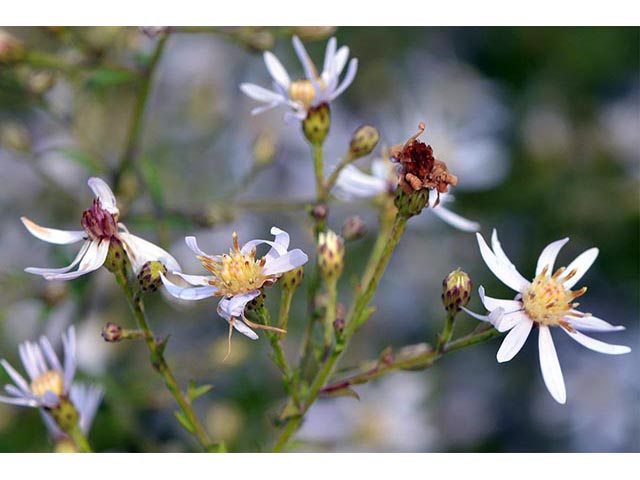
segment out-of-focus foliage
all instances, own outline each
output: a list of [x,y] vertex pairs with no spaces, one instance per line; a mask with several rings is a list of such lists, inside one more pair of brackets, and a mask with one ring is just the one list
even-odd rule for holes
[[[485,235],[498,228],[503,246],[525,276],[532,276],[539,251],[550,242],[568,235],[572,240],[561,254],[560,264],[593,245],[601,254],[585,279],[590,288],[580,307],[628,330],[606,339],[633,347],[632,354],[618,357],[599,356],[560,338],[557,345],[569,393],[568,406],[558,405],[548,396],[540,375],[534,341],[508,365],[496,363],[497,340],[456,353],[430,371],[395,374],[358,388],[360,402],[348,397],[319,400],[299,434],[300,449],[342,451],[632,451],[640,450],[640,378],[638,374],[640,290],[640,34],[637,28],[338,28],[336,35],[360,61],[355,84],[333,105],[326,159],[331,166],[346,152],[352,132],[365,122],[376,126],[386,147],[406,140],[421,119],[428,123],[424,139],[460,178],[455,211],[482,224]],[[89,200],[85,179],[94,174],[113,181],[131,138],[131,122],[160,36],[151,37],[134,28],[55,28],[7,28],[24,46],[23,59],[0,61],[0,356],[17,361],[17,343],[44,333],[55,339],[70,322],[78,326],[80,375],[101,383],[107,392],[89,437],[96,451],[180,451],[193,446],[172,415],[173,401],[149,367],[146,350],[136,342],[105,344],[99,333],[107,321],[132,326],[127,306],[108,272],[103,271],[66,284],[50,283],[22,272],[26,266],[64,265],[73,258],[73,248],[49,247],[30,236],[18,221],[24,213],[43,225],[75,229]],[[290,46],[291,29],[199,29],[171,32],[154,74],[135,152],[135,167],[120,178],[117,193],[128,226],[172,252],[189,273],[201,268],[184,246],[183,236],[197,233],[204,251],[227,251],[232,230],[245,239],[261,236],[272,224],[286,229],[306,253],[314,250],[305,204],[314,188],[312,162],[298,125],[286,125],[279,110],[254,118],[248,113],[255,105],[237,89],[241,81],[268,81],[259,51],[272,48],[292,72],[298,65]],[[235,337],[233,355],[225,362],[227,327],[210,301],[184,307],[158,295],[147,302],[155,331],[172,336],[166,353],[185,387],[190,379],[215,386],[195,403],[213,437],[225,440],[231,451],[261,451],[271,446],[271,428],[284,398],[278,371],[267,361],[268,341]],[[376,356],[386,347],[431,341],[445,319],[440,298],[442,278],[459,265],[497,298],[509,294],[482,263],[474,238],[424,215],[411,221],[373,302],[379,308],[353,344],[345,364]],[[338,231],[344,219],[358,213],[371,233],[346,246],[346,266],[340,281],[340,301],[349,301],[354,277],[361,271],[377,228],[375,210],[364,203],[332,202],[330,227]],[[0,451],[47,451],[52,448],[37,412],[0,404]],[[305,317],[304,288],[295,298],[285,350],[295,356]],[[330,29],[304,30],[312,57],[320,59]],[[277,312],[280,286],[267,289],[267,305]],[[455,329],[470,330],[477,321],[461,317]],[[477,296],[469,305],[480,311]],[[9,380],[0,370],[0,385]]]

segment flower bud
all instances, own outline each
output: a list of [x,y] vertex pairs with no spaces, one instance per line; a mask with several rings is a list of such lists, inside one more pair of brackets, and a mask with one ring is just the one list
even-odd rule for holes
[[303,132],[308,141],[313,145],[321,145],[324,141],[329,131],[331,121],[329,105],[325,103],[323,103],[315,107],[310,107],[308,111],[307,117],[303,120],[302,125]]
[[123,330],[121,326],[112,322],[109,322],[103,327],[101,335],[106,342],[116,343],[122,340],[123,334]]
[[304,277],[304,267],[300,266],[283,274],[280,280],[283,289],[292,291],[299,287]]
[[467,305],[470,299],[473,285],[471,280],[468,274],[458,268],[450,273],[443,281],[443,288],[442,299],[445,309],[451,314],[452,314],[460,310],[460,307]]
[[343,240],[340,236],[336,235],[332,230],[319,233],[318,252],[318,262],[321,273],[327,281],[332,280],[337,280],[341,275],[344,265],[344,256],[345,252]]
[[354,132],[350,142],[350,154],[353,159],[356,159],[367,155],[373,151],[379,140],[379,133],[377,129],[370,125],[363,125]]
[[13,63],[19,61],[24,58],[25,52],[24,44],[14,36],[3,30],[0,30],[0,63]]
[[321,221],[325,219],[327,219],[326,218],[328,214],[328,208],[326,204],[317,204],[311,209],[310,214],[314,219]]
[[344,221],[342,228],[342,237],[347,241],[352,241],[357,240],[361,238],[367,233],[367,229],[365,224],[363,220],[358,216],[351,216]]
[[247,314],[260,310],[265,307],[265,302],[266,294],[264,293],[264,289],[261,289],[259,295],[247,303],[245,309],[246,307]]
[[255,140],[252,147],[252,151],[255,165],[259,167],[265,167],[272,163],[276,152],[275,143],[273,137],[266,133],[260,133]]
[[107,256],[104,265],[112,273],[117,276],[123,274],[125,279],[129,261],[126,252],[122,243],[117,237],[111,237]]
[[160,274],[166,274],[167,270],[165,266],[162,262],[153,260],[155,261],[147,261],[141,268],[137,276],[138,283],[141,291],[146,292],[155,292],[162,283]]

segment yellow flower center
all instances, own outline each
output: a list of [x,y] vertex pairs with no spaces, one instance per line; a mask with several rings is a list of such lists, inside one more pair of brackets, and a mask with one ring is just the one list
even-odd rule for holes
[[560,268],[551,276],[547,276],[547,266],[522,293],[522,300],[525,311],[532,320],[544,325],[559,325],[567,329],[573,330],[564,317],[573,315],[571,311],[579,305],[572,301],[586,292],[586,287],[573,291],[565,288],[563,284],[577,273],[574,269],[562,279],[557,278],[565,271],[564,267]]
[[241,253],[238,242],[237,235],[234,231],[233,238],[234,247],[230,249],[229,254],[223,254],[220,258],[214,259],[202,256],[198,257],[205,268],[211,272],[214,279],[209,281],[210,284],[217,287],[221,296],[232,296],[244,293],[261,288],[267,281],[276,280],[270,276],[264,274],[265,257],[256,261],[256,252],[255,248],[248,253]]
[[[311,81],[309,79],[293,81],[289,87],[288,93],[291,100],[302,103],[305,109],[308,110],[313,102],[316,94],[315,89]],[[323,91],[327,88],[324,82],[320,77],[315,80]]]
[[41,397],[48,391],[50,391],[59,396],[63,393],[64,387],[64,383],[62,375],[59,371],[49,370],[38,377],[31,382],[31,390],[34,395]]

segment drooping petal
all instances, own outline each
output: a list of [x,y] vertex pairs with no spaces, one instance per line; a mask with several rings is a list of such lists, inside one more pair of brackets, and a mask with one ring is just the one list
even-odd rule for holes
[[270,52],[266,51],[264,54],[264,61],[268,71],[272,77],[285,91],[289,88],[291,81],[289,76],[286,70],[282,64],[276,56]]
[[379,176],[368,175],[353,165],[347,165],[340,173],[336,181],[334,192],[337,196],[342,197],[346,199],[350,199],[354,197],[364,198],[368,198],[376,196],[387,191],[387,181]]
[[177,271],[172,272],[172,273],[182,278],[187,282],[192,285],[197,286],[211,286],[210,281],[213,277],[204,276],[200,275],[192,275],[184,274]]
[[240,86],[241,91],[248,96],[255,100],[267,103],[277,102],[280,103],[287,104],[288,100],[280,94],[267,89],[258,85],[247,83],[242,83]]
[[305,74],[306,78],[310,80],[315,80],[317,72],[314,65],[303,44],[297,36],[292,37],[292,42],[297,55],[303,67]]
[[162,263],[168,271],[181,271],[181,267],[175,258],[162,248],[138,236],[124,232],[120,232],[119,237],[123,242],[125,249],[130,260],[135,274],[139,273],[145,263],[151,261],[158,261]]
[[471,232],[476,232],[480,230],[480,224],[476,222],[467,219],[445,208],[441,205],[429,210],[434,214],[450,225],[462,231]]
[[583,314],[580,312],[573,310],[572,312],[583,315],[582,317],[570,316],[566,316],[565,320],[569,322],[572,327],[579,330],[601,332],[609,332],[625,330],[626,326],[615,326],[597,317],[591,315]]
[[515,269],[510,262],[507,264],[502,260],[500,260],[488,246],[482,236],[478,233],[476,233],[477,240],[480,248],[481,256],[491,271],[506,285],[518,292],[522,292],[530,283]]
[[26,217],[22,216],[21,220],[23,224],[32,235],[41,240],[55,244],[71,244],[82,240],[88,235],[84,230],[77,231],[68,231],[43,227],[35,223]]
[[560,282],[564,278],[566,278],[569,273],[575,270],[576,273],[564,283],[565,288],[570,289],[580,280],[591,266],[597,257],[599,252],[598,248],[591,248],[580,255],[572,262],[567,267],[563,273],[559,278]]
[[277,275],[294,269],[307,263],[308,257],[301,249],[295,249],[279,257],[265,263],[264,268],[264,275]]
[[589,349],[601,353],[616,355],[628,353],[632,350],[627,346],[609,344],[592,338],[579,332],[570,332],[564,329],[561,329],[574,340]]
[[553,341],[551,335],[549,327],[544,325],[539,325],[539,359],[544,382],[553,398],[559,403],[563,404],[566,403],[566,392],[565,385],[562,373]]
[[89,186],[95,195],[100,201],[101,207],[112,214],[119,214],[119,209],[117,208],[116,199],[110,187],[101,179],[97,177],[91,177],[88,181]]
[[550,276],[554,273],[553,271],[555,262],[561,248],[569,241],[569,237],[563,239],[555,241],[546,246],[540,255],[538,259],[535,276],[539,276],[546,266],[547,268],[547,275]]
[[238,331],[249,338],[256,341],[259,337],[255,332],[239,319],[235,318],[233,321],[233,327]]
[[173,283],[165,276],[161,273],[161,279],[168,292],[176,298],[184,300],[198,300],[214,296],[218,293],[218,289],[214,286],[190,287],[182,287]]
[[195,236],[185,236],[185,242],[188,248],[197,256],[201,256],[216,260],[220,258],[220,255],[212,255],[208,254],[199,248],[197,241]]
[[75,267],[81,260],[84,256],[91,245],[92,241],[86,241],[83,245],[71,264],[65,267],[59,268],[43,268],[29,267],[25,268],[25,272],[40,275],[53,275],[61,273],[65,273],[69,271]]
[[54,274],[43,273],[43,277],[48,280],[68,280],[77,278],[77,277],[96,270],[104,264],[109,248],[110,240],[103,240],[99,241],[92,241],[89,246],[85,255],[80,263],[78,270],[66,273]]
[[524,318],[516,324],[506,336],[502,343],[497,355],[497,361],[500,363],[506,362],[512,359],[521,349],[529,335],[530,332],[533,326],[533,322],[527,318]]
[[272,109],[276,107],[282,103],[281,101],[274,101],[272,102],[262,106],[253,108],[250,112],[251,115],[254,116],[258,115]]
[[260,290],[253,290],[243,294],[239,294],[229,298],[223,297],[218,304],[218,314],[228,321],[234,317],[238,318],[243,316],[244,310],[247,303],[260,295]]
[[349,87],[355,78],[357,71],[358,64],[358,60],[354,57],[349,63],[348,69],[346,74],[339,87],[329,95],[328,101],[332,101],[336,98]]

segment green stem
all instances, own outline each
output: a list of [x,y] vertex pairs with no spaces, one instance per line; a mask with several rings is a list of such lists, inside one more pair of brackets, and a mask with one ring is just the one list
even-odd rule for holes
[[327,279],[326,286],[327,284],[327,299],[324,323],[325,333],[325,348],[328,350],[331,346],[334,335],[334,322],[336,318],[337,290],[337,278]]
[[165,47],[169,35],[162,35],[157,43],[147,66],[144,71],[141,86],[135,103],[130,126],[128,132],[124,150],[120,159],[118,167],[115,174],[113,185],[114,192],[118,192],[124,173],[134,166],[135,157],[136,158],[142,131],[143,119],[150,93],[153,79],[155,71]]
[[126,279],[119,275],[116,277],[126,296],[132,311],[140,329],[144,334],[144,339],[149,351],[152,367],[161,375],[168,390],[174,398],[185,416],[189,421],[193,429],[192,433],[196,438],[205,451],[209,451],[213,445],[206,431],[198,419],[191,403],[179,387],[174,375],[164,357],[164,344],[157,343],[147,321],[144,311],[144,306],[141,299],[133,294],[132,290]]
[[442,333],[438,341],[437,350],[441,352],[444,348],[449,342],[451,338],[453,333],[453,329],[455,318],[457,312],[452,313],[448,313],[444,328]]
[[317,398],[321,390],[332,373],[338,361],[346,349],[350,339],[360,325],[361,320],[368,304],[373,296],[394,250],[398,243],[404,231],[408,218],[403,216],[396,215],[389,237],[384,249],[376,264],[373,274],[364,291],[360,293],[356,301],[355,306],[351,314],[347,319],[344,334],[341,340],[329,354],[322,368],[316,375],[310,387],[299,416],[292,418],[281,433],[274,446],[274,451],[281,451],[289,439],[298,429],[305,414]]
[[80,429],[77,424],[74,428],[67,432],[71,437],[77,448],[79,452],[86,453],[93,453],[93,452],[87,439]]

